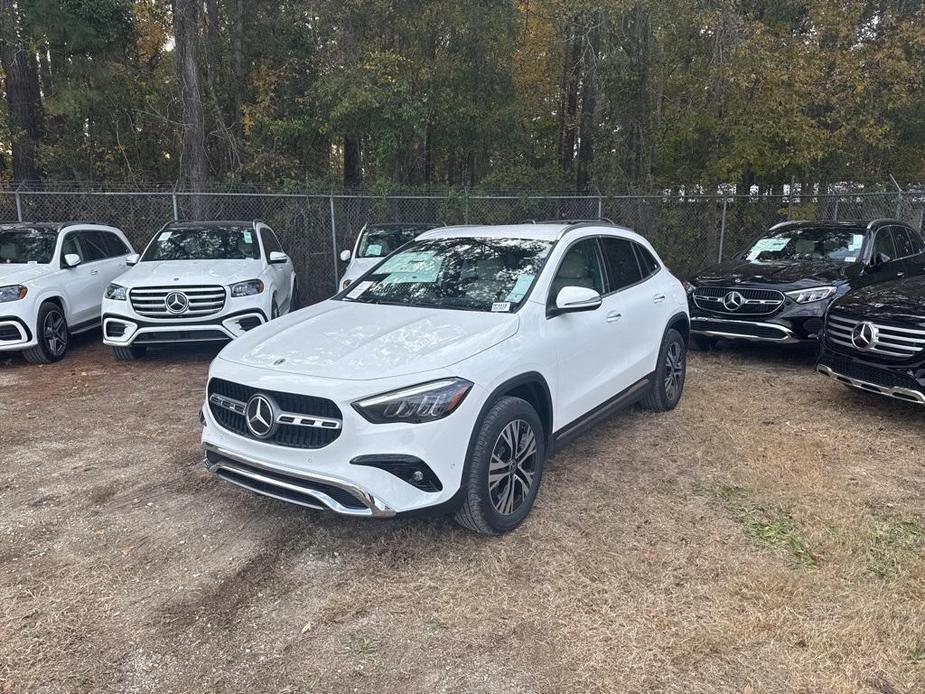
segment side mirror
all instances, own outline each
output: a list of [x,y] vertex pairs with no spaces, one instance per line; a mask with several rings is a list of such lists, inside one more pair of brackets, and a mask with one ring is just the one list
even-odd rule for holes
[[589,288],[573,286],[566,286],[561,289],[557,296],[555,314],[588,311],[595,310],[602,305],[602,296],[596,291]]
[[353,253],[349,250],[342,250],[339,256],[341,261],[346,262],[350,261]]
[[269,255],[269,264],[285,264],[289,260],[288,256],[284,253],[279,251],[272,251]]
[[69,268],[74,268],[81,264],[81,259],[79,255],[74,253],[69,253],[64,255],[64,261],[65,265]]
[[131,254],[125,257],[125,261],[126,265],[131,267],[138,263],[140,258],[139,254]]

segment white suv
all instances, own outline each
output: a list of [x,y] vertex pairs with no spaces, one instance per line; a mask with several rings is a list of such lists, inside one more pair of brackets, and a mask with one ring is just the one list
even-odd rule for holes
[[119,229],[107,225],[83,223],[50,224],[19,223],[0,225],[0,351],[20,351],[30,363],[48,363],[60,360],[66,353],[70,335],[95,328],[100,325],[100,306],[105,287],[126,269],[128,257],[133,253],[130,243]]
[[127,360],[141,358],[150,345],[198,342],[217,342],[231,340],[297,306],[295,274],[291,260],[283,251],[273,231],[263,222],[224,222],[180,222],[168,224],[155,235],[141,256],[130,259],[131,268],[106,287],[102,308],[104,343],[112,347],[116,359]]
[[381,223],[364,225],[359,234],[352,250],[343,250],[340,254],[340,259],[348,264],[340,282],[341,289],[345,289],[353,281],[365,273],[394,251],[420,234],[436,227],[445,225],[434,223]]
[[647,240],[625,228],[597,223],[444,228],[427,232],[391,256],[335,297],[255,330],[225,347],[211,365],[202,419],[206,466],[224,479],[259,493],[315,509],[327,509],[353,516],[384,517],[427,510],[454,513],[461,525],[489,535],[512,530],[527,516],[539,489],[545,459],[570,439],[619,408],[638,401],[654,411],[670,410],[679,402],[684,384],[689,321],[685,289],[660,261]]

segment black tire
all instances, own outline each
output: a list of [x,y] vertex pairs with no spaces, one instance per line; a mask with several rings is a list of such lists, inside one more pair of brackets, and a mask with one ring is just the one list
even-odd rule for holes
[[290,313],[299,309],[300,306],[299,303],[298,284],[295,280],[293,284],[289,303],[289,307],[288,312]]
[[674,409],[682,396],[686,372],[687,345],[683,337],[675,328],[669,328],[664,335],[655,372],[655,381],[641,403],[644,408],[653,411],[662,412]]
[[545,458],[545,438],[542,423],[534,408],[527,402],[519,398],[505,396],[492,404],[474,435],[462,482],[463,502],[455,516],[456,522],[468,529],[485,535],[497,535],[509,532],[522,523],[532,508],[540,486]]
[[703,335],[692,335],[692,342],[697,351],[704,352],[711,352],[716,348],[717,342],[716,338]]
[[280,313],[277,303],[277,295],[273,295],[271,302],[271,312],[270,319],[271,321],[279,317]]
[[23,356],[27,362],[34,364],[45,364],[60,361],[65,355],[69,340],[69,331],[63,311],[58,304],[48,301],[41,305],[38,314],[36,324],[36,333],[38,340],[38,345],[23,351]]
[[112,351],[114,356],[117,361],[132,361],[140,359],[146,355],[147,349],[147,345],[131,345],[126,347],[118,346],[113,346]]

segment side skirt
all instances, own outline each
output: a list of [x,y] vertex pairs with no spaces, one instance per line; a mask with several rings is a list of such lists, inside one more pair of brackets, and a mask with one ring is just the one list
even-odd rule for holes
[[89,331],[102,325],[101,319],[94,319],[69,327],[69,332],[72,334],[77,334]]
[[547,457],[550,457],[560,450],[570,442],[618,411],[631,405],[643,398],[647,389],[654,381],[655,373],[653,372],[635,383],[617,395],[574,420],[570,423],[553,433],[550,449],[547,453]]

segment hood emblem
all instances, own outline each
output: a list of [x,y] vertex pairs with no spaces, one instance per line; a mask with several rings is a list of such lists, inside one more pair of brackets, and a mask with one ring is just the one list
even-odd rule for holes
[[725,308],[730,311],[736,311],[745,303],[745,299],[743,295],[736,291],[730,291],[723,297],[722,302]]
[[851,338],[854,346],[860,350],[865,351],[871,350],[876,346],[879,334],[877,327],[873,323],[865,321],[857,324],[853,329]]
[[277,429],[276,414],[276,408],[273,402],[266,396],[258,393],[252,396],[247,402],[245,410],[245,419],[248,430],[256,437],[260,439],[266,439],[271,437]]
[[189,299],[183,292],[178,291],[168,293],[164,299],[165,305],[168,311],[173,314],[180,314],[186,312],[189,307]]

